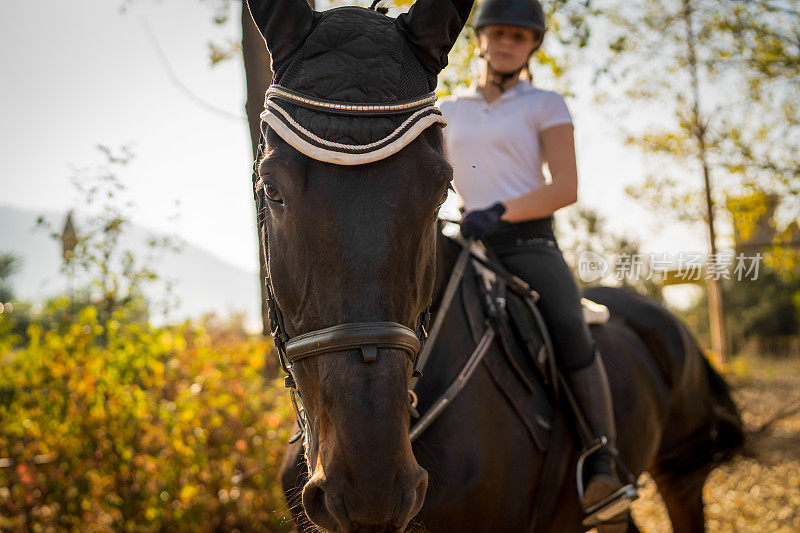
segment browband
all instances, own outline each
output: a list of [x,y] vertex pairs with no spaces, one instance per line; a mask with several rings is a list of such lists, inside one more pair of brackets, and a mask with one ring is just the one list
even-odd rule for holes
[[[342,165],[359,165],[381,160],[397,152],[409,144],[425,129],[434,124],[447,125],[445,120],[435,105],[436,97],[433,92],[417,99],[391,104],[354,104],[317,99],[285,88],[277,84],[272,84],[267,91],[265,101],[265,109],[260,118],[288,143],[303,154],[317,160]],[[365,121],[371,118],[389,115],[410,115],[393,131],[381,139],[367,144],[345,144],[322,138],[299,123],[292,116],[289,110],[282,106],[279,101],[300,106],[328,114],[339,114],[362,117]]]
[[325,112],[362,116],[404,114],[428,106],[434,105],[437,99],[436,95],[432,92],[420,98],[392,104],[356,104],[318,99],[314,98],[284,87],[278,84],[273,84],[268,87],[265,96],[265,107],[270,99],[282,99],[298,105]]

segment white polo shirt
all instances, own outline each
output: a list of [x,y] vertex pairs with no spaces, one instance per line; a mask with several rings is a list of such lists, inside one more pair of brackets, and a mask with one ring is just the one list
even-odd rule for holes
[[555,92],[538,89],[525,80],[521,80],[492,103],[487,103],[477,88],[460,97],[447,97],[440,100],[439,107],[448,124],[444,129],[446,155],[454,168],[454,185],[467,210],[480,209],[527,193],[545,184],[539,133],[553,126],[572,123],[571,115],[562,96]]

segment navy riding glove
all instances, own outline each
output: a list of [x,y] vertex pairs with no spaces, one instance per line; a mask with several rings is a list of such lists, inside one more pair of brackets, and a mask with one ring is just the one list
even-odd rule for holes
[[471,211],[462,216],[460,233],[465,237],[480,239],[493,230],[498,226],[501,220],[501,216],[505,213],[506,209],[502,203],[499,202],[486,209]]

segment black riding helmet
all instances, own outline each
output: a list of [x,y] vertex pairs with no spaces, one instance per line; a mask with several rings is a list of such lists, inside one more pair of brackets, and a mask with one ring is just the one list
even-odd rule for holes
[[[476,32],[480,32],[482,28],[489,25],[512,26],[530,29],[537,33],[543,39],[546,29],[543,9],[538,0],[486,0],[478,7],[474,25]],[[490,62],[487,66],[500,76],[499,81],[491,76],[490,81],[499,87],[501,93],[505,90],[504,85],[508,79],[518,74],[523,68],[527,69],[527,59],[519,68],[511,72],[501,72],[494,70]],[[531,51],[531,55],[541,46],[541,38],[539,44]]]
[[474,26],[477,32],[487,25],[500,25],[522,27],[531,29],[543,36],[545,32],[545,19],[543,9],[538,0],[485,0],[477,9]]

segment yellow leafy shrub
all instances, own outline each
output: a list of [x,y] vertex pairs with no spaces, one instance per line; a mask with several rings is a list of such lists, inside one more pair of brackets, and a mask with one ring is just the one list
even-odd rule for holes
[[[0,462],[0,530],[160,531],[213,530],[270,531],[288,530],[287,510],[278,481],[278,468],[295,417],[270,354],[271,344],[259,338],[213,332],[193,324],[158,329],[145,323],[126,321],[123,311],[104,324],[99,322],[97,310],[89,305],[56,327],[31,324],[24,340],[10,338],[10,329],[0,314]],[[65,309],[53,309],[51,316],[65,316]]]

